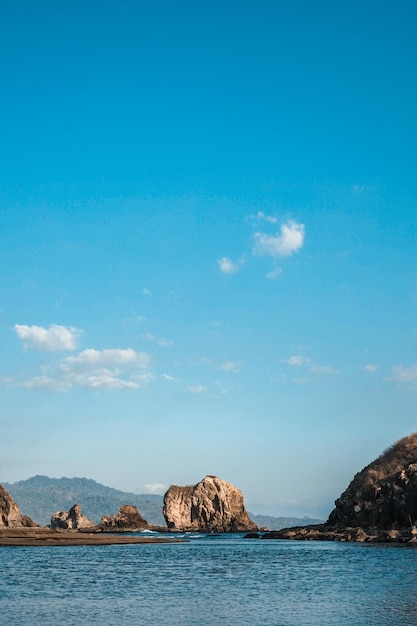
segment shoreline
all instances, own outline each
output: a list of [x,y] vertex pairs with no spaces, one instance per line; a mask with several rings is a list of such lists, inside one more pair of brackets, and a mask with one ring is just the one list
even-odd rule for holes
[[48,528],[39,527],[31,528],[4,528],[0,529],[0,546],[62,546],[85,545],[116,545],[139,544],[174,543],[183,543],[187,540],[162,537],[141,537],[130,535],[123,535],[119,534],[115,535],[108,533],[95,533],[79,532],[76,530],[52,530]]

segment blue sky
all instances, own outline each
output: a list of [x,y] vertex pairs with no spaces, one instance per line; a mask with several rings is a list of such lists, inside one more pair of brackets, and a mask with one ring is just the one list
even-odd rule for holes
[[1,99],[0,186],[0,400],[1,404],[0,481],[14,482],[38,474],[88,477],[123,490],[163,492],[171,483],[192,484],[213,473],[241,488],[249,510],[258,513],[326,516],[354,474],[396,440],[417,429],[417,190],[416,186],[417,6],[414,2],[246,1],[210,2],[20,2],[2,6],[0,42]]

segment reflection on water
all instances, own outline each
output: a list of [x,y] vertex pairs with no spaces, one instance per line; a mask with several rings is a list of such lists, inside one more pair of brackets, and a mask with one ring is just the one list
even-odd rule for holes
[[103,546],[0,547],[1,576],[0,581],[0,614],[8,617],[8,623],[21,626],[41,624],[47,626],[58,623],[96,625],[128,624],[140,626],[167,625],[279,626],[328,625],[376,626],[417,625],[417,617],[414,584],[416,549],[402,546],[255,540],[246,540],[239,536],[209,536],[193,535],[186,544],[171,544]]

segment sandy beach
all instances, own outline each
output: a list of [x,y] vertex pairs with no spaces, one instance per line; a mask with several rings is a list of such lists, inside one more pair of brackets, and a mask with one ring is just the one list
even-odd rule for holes
[[56,531],[45,528],[7,528],[5,529],[0,529],[0,546],[60,546],[83,545],[107,545],[130,544],[175,543],[183,541],[179,539],[169,539],[155,536],[149,537],[142,537],[130,535],[117,535],[98,533],[91,533],[75,531]]

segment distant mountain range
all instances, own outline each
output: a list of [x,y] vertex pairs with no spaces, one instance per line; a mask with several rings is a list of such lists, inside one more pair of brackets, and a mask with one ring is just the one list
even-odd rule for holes
[[[143,517],[152,525],[165,526],[165,520],[162,514],[163,497],[159,495],[147,494],[136,494],[119,490],[105,486],[91,479],[83,478],[52,478],[37,475],[26,480],[10,483],[3,483],[3,485],[17,503],[22,514],[30,516],[34,521],[43,526],[49,525],[52,514],[58,511],[67,511],[75,504],[79,504],[83,514],[96,523],[100,522],[102,515],[116,514],[124,503],[136,506]],[[288,527],[320,523],[324,520],[314,518],[276,517],[257,515],[249,513],[250,518],[259,526],[277,530]]]

